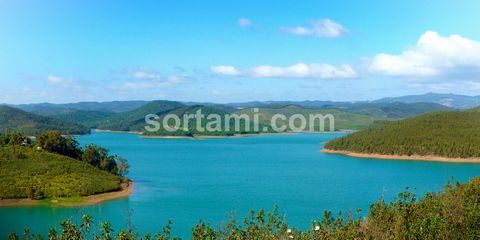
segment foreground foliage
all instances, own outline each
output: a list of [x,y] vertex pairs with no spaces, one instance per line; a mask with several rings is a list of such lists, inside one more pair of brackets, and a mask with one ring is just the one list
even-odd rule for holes
[[325,146],[326,149],[351,151],[361,153],[374,153],[390,155],[433,155],[437,156],[465,158],[472,157],[480,157],[480,111],[476,110],[469,110],[465,111],[444,111],[431,113],[410,119],[393,122],[386,124],[379,124],[375,127],[354,133],[350,135],[328,142]]
[[[280,215],[277,209],[267,214],[264,210],[252,212],[239,223],[234,218],[221,228],[214,228],[202,221],[192,228],[191,238],[195,240],[212,239],[266,239],[270,240],[285,239],[396,239],[479,239],[480,233],[480,178],[476,178],[465,184],[448,184],[441,193],[429,193],[417,200],[415,194],[408,191],[399,194],[395,201],[388,203],[382,199],[371,205],[368,215],[363,219],[357,214],[340,214],[335,217],[329,212],[325,212],[323,219],[311,222],[311,228],[307,230],[299,230],[289,226],[285,218]],[[112,225],[106,221],[94,226],[91,216],[85,214],[80,225],[73,224],[71,219],[61,222],[59,227],[50,228],[47,239],[116,239],[120,240],[133,239],[155,239],[160,240],[179,239],[171,236],[172,223],[169,221],[162,231],[155,234],[142,235],[134,231],[132,226],[115,232]],[[33,235],[27,229],[24,234],[24,239],[31,239],[35,237],[41,240],[41,235]],[[18,234],[11,233],[9,239],[19,239]]]

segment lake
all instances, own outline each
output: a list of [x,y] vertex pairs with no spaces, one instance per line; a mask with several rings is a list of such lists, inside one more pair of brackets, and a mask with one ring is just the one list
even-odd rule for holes
[[288,222],[294,227],[305,229],[309,227],[311,220],[321,218],[325,209],[333,212],[363,209],[363,215],[367,212],[370,204],[384,195],[387,200],[391,200],[408,186],[421,196],[428,191],[439,191],[451,177],[463,183],[480,173],[480,164],[463,164],[365,159],[321,153],[322,143],[346,133],[312,133],[267,135],[263,136],[196,140],[186,139],[146,139],[134,134],[94,132],[90,135],[78,137],[80,144],[93,143],[107,148],[112,152],[128,159],[131,166],[129,177],[135,182],[133,194],[128,198],[109,202],[96,206],[74,208],[56,207],[34,207],[0,208],[0,238],[5,238],[10,231],[20,232],[28,225],[33,232],[46,233],[49,226],[57,226],[59,221],[71,217],[77,222],[83,213],[93,214],[95,223],[107,219],[113,223],[115,229],[131,224],[140,232],[154,232],[162,229],[168,219],[173,219],[173,234],[188,238],[192,227],[201,219],[211,223],[214,227],[226,221],[233,215],[242,217],[251,209],[272,209],[277,203],[281,212],[286,214]]

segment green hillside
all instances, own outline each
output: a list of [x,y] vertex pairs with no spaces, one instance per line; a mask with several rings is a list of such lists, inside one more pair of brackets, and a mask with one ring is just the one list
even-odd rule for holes
[[[282,107],[280,108],[260,108],[258,113],[260,122],[269,126],[272,118],[275,114],[283,114],[288,118],[295,114],[300,114],[306,117],[308,123],[309,125],[309,115],[320,114],[324,115],[331,114],[334,116],[335,124],[335,130],[343,130],[362,129],[373,125],[378,120],[385,120],[385,118],[365,115],[347,112],[336,109],[310,109],[292,105]],[[250,116],[254,116],[254,111],[253,107],[248,109],[244,109],[237,112],[239,114],[246,114]],[[314,121],[314,131],[320,131],[319,120]],[[288,121],[278,120],[277,122],[277,126],[288,125]],[[326,119],[324,131],[329,131],[329,121]]]
[[4,106],[0,106],[0,133],[7,131],[7,130],[19,132],[28,135],[35,135],[42,132],[50,130],[57,130],[65,134],[86,134],[90,132],[89,128],[82,125],[69,122],[67,122],[49,117],[41,116],[31,113],[26,112],[18,109],[3,105]]
[[113,174],[99,169],[85,162],[57,154],[44,151],[39,151],[31,147],[11,146],[0,146],[0,180],[0,199],[19,198],[28,198],[40,199],[48,197],[65,197],[89,195],[117,190],[120,188],[122,178]]
[[374,153],[392,155],[430,155],[448,157],[458,157],[462,158],[475,157],[480,157],[480,111],[473,109],[464,111],[443,111],[431,113],[409,119],[394,122],[386,124],[381,124],[375,127],[354,133],[348,136],[333,140],[325,145],[325,149],[338,150],[343,150],[361,153]]
[[137,108],[149,102],[146,101],[111,101],[109,102],[82,102],[72,103],[58,104],[46,103],[26,104],[14,105],[14,107],[21,109],[25,111],[35,113],[41,115],[51,115],[56,112],[68,109],[72,109],[86,111],[112,112],[124,112],[132,110]]
[[[250,128],[246,129],[246,121],[243,120],[239,121],[239,127],[238,131],[235,131],[235,122],[233,119],[226,123],[226,115],[231,113],[212,107],[198,105],[194,106],[182,107],[165,113],[158,116],[160,117],[159,121],[161,124],[166,114],[174,114],[181,120],[179,130],[172,132],[167,131],[162,127],[159,131],[153,132],[149,132],[145,131],[144,135],[163,135],[186,136],[197,136],[201,135],[216,136],[230,136],[236,134],[247,134],[258,133],[258,131],[254,131],[253,123],[249,120]],[[199,109],[205,117],[199,125],[205,131],[198,131],[200,130],[197,126],[197,122],[195,118],[188,120],[188,126],[185,126],[183,120],[185,115],[196,114]],[[218,131],[213,129],[217,127],[211,120],[206,118],[208,115],[212,115],[214,114],[220,116],[220,123]],[[143,122],[139,123],[137,127],[143,129],[145,123],[142,118]],[[265,125],[259,125],[259,131],[265,127],[270,131],[272,131]],[[211,127],[213,131],[208,131],[207,125]],[[173,126],[173,122],[170,122],[171,126]],[[228,129],[224,128],[228,125]]]
[[79,124],[85,126],[89,128],[96,128],[101,122],[116,114],[111,112],[93,111],[80,110],[74,109],[61,109],[61,110],[50,113],[47,116],[66,122],[69,122]]
[[[184,105],[178,102],[172,101],[167,101],[159,100],[150,102],[138,108],[125,112],[117,113],[99,122],[97,126],[100,129],[120,131],[143,131],[143,127],[145,122],[145,116],[148,114],[155,114],[159,115],[177,108],[184,107]],[[144,123],[141,127],[139,123]]]
[[435,111],[444,110],[449,110],[449,108],[445,106],[435,103],[420,102],[416,103],[408,103],[394,102],[392,103],[357,103],[349,104],[344,106],[340,106],[337,108],[346,111],[355,113],[387,118],[396,119],[406,118],[423,114]]

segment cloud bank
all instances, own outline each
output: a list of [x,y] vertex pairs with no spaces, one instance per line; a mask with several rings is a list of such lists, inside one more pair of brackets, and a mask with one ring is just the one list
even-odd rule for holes
[[461,77],[462,78],[475,78],[480,81],[478,75],[480,72],[480,42],[475,41],[458,35],[453,35],[446,37],[440,36],[437,32],[427,31],[422,35],[414,46],[397,55],[384,53],[376,54],[369,64],[368,70],[373,73],[389,76],[398,77],[405,77],[428,78],[434,77],[451,78]]

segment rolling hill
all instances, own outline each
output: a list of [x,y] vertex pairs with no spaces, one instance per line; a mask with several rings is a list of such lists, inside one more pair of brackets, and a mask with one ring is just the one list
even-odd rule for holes
[[460,109],[467,109],[479,106],[480,104],[480,96],[469,96],[454,94],[425,93],[427,94],[415,95],[411,95],[399,97],[391,98],[385,98],[373,101],[375,103],[391,103],[396,102],[409,103],[428,102],[433,103],[437,103],[451,108]]
[[[238,132],[236,129],[234,120],[226,121],[225,116],[230,113],[221,109],[207,106],[197,105],[193,106],[187,106],[179,108],[166,112],[160,116],[159,122],[161,123],[166,114],[173,114],[179,117],[181,121],[179,126],[179,130],[172,132],[167,131],[162,127],[159,131],[153,132],[144,131],[144,135],[159,136],[167,135],[180,136],[231,136],[235,134],[246,134],[259,133],[253,129],[253,123],[250,121],[247,123],[243,120],[239,122]],[[184,123],[184,118],[183,116],[197,113],[198,109],[206,117],[199,123],[197,123],[196,119],[190,119],[187,127]],[[211,119],[205,118],[209,115],[216,115],[220,118],[219,124],[210,123]],[[246,124],[251,124],[249,129],[246,128]],[[260,128],[269,127],[260,124]],[[142,122],[141,127],[145,126],[145,122]],[[201,129],[206,129],[202,131],[198,131]],[[209,126],[211,131],[206,127]],[[171,123],[172,127],[173,123]]]
[[86,134],[90,132],[90,128],[81,125],[52,118],[43,116],[41,116],[4,105],[0,106],[0,132],[4,132],[8,130],[12,131],[16,131],[22,133],[26,135],[35,135],[45,131],[52,130],[56,130],[61,132],[64,134]]
[[408,119],[380,125],[372,128],[357,132],[347,136],[333,140],[325,145],[325,149],[358,153],[363,153],[389,155],[402,155],[409,156],[413,155],[428,156],[435,156],[453,158],[473,158],[480,157],[480,111],[477,109],[458,111],[439,111]]
[[68,108],[64,109],[59,109],[45,114],[45,116],[57,119],[65,122],[69,122],[78,124],[83,125],[89,128],[97,128],[98,125],[106,119],[116,114],[112,112],[96,111],[79,110],[75,109]]
[[50,115],[55,112],[60,110],[68,109],[72,109],[86,111],[116,112],[123,112],[132,110],[148,103],[148,101],[112,101],[108,102],[84,102],[72,103],[58,104],[46,103],[28,104],[24,104],[14,105],[12,106],[24,110],[24,111],[36,113],[42,115]]
[[[158,101],[153,101],[135,109],[125,112],[115,114],[99,122],[97,127],[101,129],[119,131],[142,131],[142,129],[145,124],[145,116],[148,114],[154,114],[161,115],[167,112],[177,108],[184,107],[183,103],[172,101],[156,100]],[[144,124],[140,127],[139,124]]]
[[118,190],[121,183],[121,177],[99,169],[85,162],[57,154],[43,151],[39,151],[31,147],[26,147],[0,146],[0,180],[0,199],[25,198],[40,199],[44,198],[82,196]]
[[[365,128],[373,125],[378,120],[386,120],[386,118],[369,116],[367,115],[347,112],[336,109],[309,109],[294,105],[291,105],[278,108],[260,108],[258,113],[260,122],[266,125],[270,125],[270,121],[275,114],[283,114],[288,118],[295,114],[300,114],[306,117],[308,122],[309,114],[323,114],[321,115],[332,114],[335,118],[335,130],[350,130],[354,129],[356,130]],[[253,117],[254,111],[253,107],[248,109],[244,109],[237,112],[239,114],[246,114]],[[319,131],[320,129],[319,123],[317,120],[314,125],[315,131]],[[285,120],[278,120],[278,124],[279,126],[288,124]],[[325,121],[325,131],[329,131],[329,121]]]

